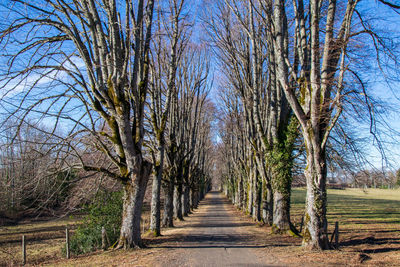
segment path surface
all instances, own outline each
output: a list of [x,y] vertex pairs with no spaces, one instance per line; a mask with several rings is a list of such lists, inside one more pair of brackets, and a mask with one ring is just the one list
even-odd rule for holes
[[172,241],[160,246],[167,249],[165,257],[159,258],[155,265],[158,266],[267,266],[257,255],[257,251],[265,246],[257,243],[257,238],[246,230],[246,226],[250,226],[254,227],[254,224],[243,220],[234,214],[234,209],[230,203],[219,193],[214,191],[207,194],[206,198],[202,201],[198,210],[187,218],[183,226],[176,229],[171,234],[182,237],[173,243]]

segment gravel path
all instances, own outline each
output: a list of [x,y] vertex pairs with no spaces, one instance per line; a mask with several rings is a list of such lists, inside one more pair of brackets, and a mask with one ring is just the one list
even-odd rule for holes
[[175,230],[173,234],[176,236],[181,236],[181,240],[174,242],[169,242],[159,247],[167,248],[166,254],[155,263],[156,266],[271,266],[262,263],[256,252],[264,246],[256,243],[257,238],[253,236],[246,230],[246,226],[254,226],[254,224],[244,221],[237,217],[232,209],[232,205],[218,192],[213,191],[207,194],[206,198],[202,201],[198,210],[187,218],[183,226]]

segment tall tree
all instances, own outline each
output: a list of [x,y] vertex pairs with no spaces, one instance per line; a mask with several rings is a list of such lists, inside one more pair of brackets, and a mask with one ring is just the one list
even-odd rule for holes
[[[329,137],[343,111],[346,97],[352,93],[359,94],[355,87],[360,87],[365,99],[365,104],[370,112],[374,109],[370,104],[365,85],[359,75],[352,68],[351,51],[349,47],[357,51],[361,47],[352,47],[351,40],[360,36],[370,36],[379,58],[380,49],[384,51],[393,62],[397,62],[396,56],[390,50],[386,42],[365,23],[362,14],[355,8],[360,4],[359,0],[338,1],[298,0],[289,4],[282,0],[273,1],[267,0],[261,2],[269,26],[267,31],[272,41],[271,46],[274,55],[276,68],[276,76],[299,123],[306,150],[306,166],[304,171],[307,183],[307,192],[305,216],[305,225],[303,233],[303,246],[319,249],[329,249],[327,234],[326,205],[327,201],[326,190],[327,168],[327,146]],[[351,89],[346,87],[349,82],[349,76],[356,80]],[[379,1],[395,9],[399,7],[384,1]]]
[[[168,180],[165,181],[166,195],[166,205],[164,211],[164,222],[170,222],[172,211],[175,217],[182,220],[184,215],[187,215],[188,210],[183,207],[182,202],[187,204],[189,189],[188,177],[191,165],[194,159],[196,144],[200,140],[198,137],[201,115],[203,111],[203,105],[207,96],[209,68],[208,59],[203,49],[188,46],[183,56],[177,75],[178,78],[176,84],[178,91],[172,102],[169,124],[168,141],[166,152],[168,167]],[[186,190],[186,196],[183,195]]]
[[[276,69],[274,55],[271,50],[272,40],[265,30],[269,22],[264,19],[262,7],[258,1],[250,1],[246,2],[233,0],[223,0],[226,7],[221,3],[218,9],[218,15],[211,19],[208,27],[210,35],[215,45],[225,76],[229,77],[229,81],[242,102],[243,113],[246,127],[237,130],[246,132],[245,136],[248,140],[248,158],[250,159],[245,169],[250,168],[249,179],[249,211],[256,219],[260,219],[260,211],[263,210],[263,217],[266,222],[274,225],[274,232],[296,231],[290,222],[290,197],[293,159],[292,155],[294,142],[297,136],[296,120],[291,119],[292,115],[285,96],[276,78]],[[261,197],[264,198],[261,206]]]
[[160,207],[160,202],[161,184],[164,168],[165,140],[165,135],[170,109],[172,98],[177,94],[176,81],[176,75],[180,60],[182,54],[188,41],[187,30],[185,26],[185,15],[183,14],[184,4],[185,0],[177,1],[170,0],[168,6],[170,10],[163,10],[162,2],[159,3],[157,10],[158,19],[157,22],[158,29],[155,40],[156,44],[153,53],[153,61],[151,74],[152,80],[150,88],[151,104],[151,116],[152,126],[155,137],[155,151],[153,155],[155,174],[153,179],[151,209],[151,217],[150,228],[156,237],[160,235],[161,216]]
[[[14,110],[12,118],[18,117],[21,122],[30,114],[40,114],[41,118],[49,118],[56,128],[62,120],[70,120],[70,136],[75,132],[90,132],[95,138],[95,146],[109,158],[116,168],[116,172],[97,166],[87,166],[82,158],[81,165],[85,170],[104,172],[123,183],[124,193],[122,223],[118,248],[141,247],[140,221],[144,194],[152,167],[151,163],[143,155],[145,101],[146,101],[149,70],[149,54],[153,16],[154,1],[105,0],[101,1],[86,0],[65,2],[61,0],[37,1],[11,0],[1,8],[9,10],[8,22],[2,26],[0,35],[3,55],[8,61],[8,70],[2,72],[3,90],[14,91],[14,100],[21,101],[20,104],[9,104]],[[8,104],[13,95],[9,94],[2,99]],[[79,149],[75,148],[76,158],[80,158]],[[103,138],[110,142],[111,146],[106,145]],[[103,121],[107,127],[100,127]]]
[[[270,34],[273,41],[273,52],[276,59],[277,73],[277,78],[301,126],[303,138],[305,142],[307,157],[307,165],[305,171],[307,183],[307,194],[305,224],[303,235],[303,244],[315,248],[328,248],[326,212],[326,177],[327,173],[326,160],[326,145],[328,136],[341,112],[340,107],[340,91],[343,85],[344,61],[344,54],[339,65],[342,52],[346,49],[347,39],[349,35],[352,17],[357,1],[349,1],[337,38],[332,37],[336,12],[336,1],[329,1],[326,18],[324,47],[321,54],[320,45],[322,36],[320,29],[322,16],[321,2],[312,0],[309,1],[309,25],[307,25],[305,10],[305,5],[303,1],[293,2],[296,24],[294,38],[294,65],[288,65],[289,59],[289,52],[287,46],[289,42],[288,24],[286,12],[285,1],[277,1],[265,1],[265,7],[271,23],[275,27],[270,27]],[[331,99],[336,77],[338,92],[337,96]],[[293,87],[296,82],[300,91],[300,101]],[[339,77],[335,76],[339,66]],[[337,112],[332,111],[337,107]]]

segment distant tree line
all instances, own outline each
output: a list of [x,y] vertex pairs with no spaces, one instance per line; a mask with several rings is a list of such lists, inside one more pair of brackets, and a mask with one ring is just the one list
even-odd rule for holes
[[[327,185],[328,188],[370,188],[393,189],[397,189],[400,185],[400,171],[385,170],[371,169],[366,169],[353,172],[347,172],[342,170],[338,172],[328,174]],[[298,187],[303,187],[306,185],[306,181],[304,175],[299,174],[293,176],[293,186]]]

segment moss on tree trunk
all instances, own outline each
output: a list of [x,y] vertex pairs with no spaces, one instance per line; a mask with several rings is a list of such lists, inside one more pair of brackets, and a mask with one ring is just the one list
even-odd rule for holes
[[130,180],[126,183],[124,187],[123,208],[122,221],[119,240],[117,248],[139,248],[144,247],[141,238],[141,231],[140,227],[143,202],[144,197],[146,188],[151,170],[151,164],[144,162],[139,170],[138,174],[133,174]]

